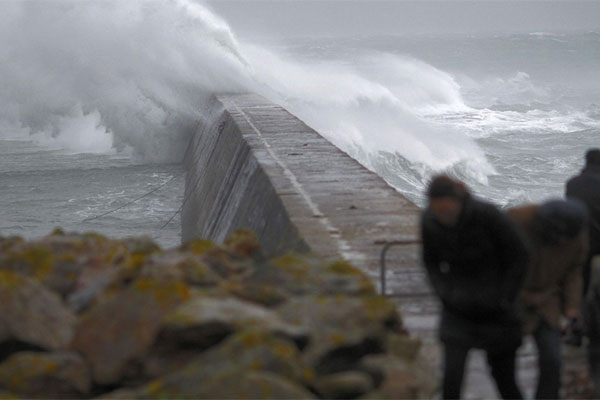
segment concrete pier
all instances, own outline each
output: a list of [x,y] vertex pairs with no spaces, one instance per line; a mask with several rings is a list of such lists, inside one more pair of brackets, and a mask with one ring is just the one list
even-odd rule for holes
[[[328,259],[344,258],[367,273],[375,283],[379,282],[379,258],[384,242],[418,239],[419,209],[375,174],[368,170],[283,108],[257,95],[219,95],[209,103],[203,113],[207,118],[200,126],[186,153],[185,164],[187,170],[185,199],[182,209],[182,229],[183,241],[199,236],[221,241],[238,228],[247,228],[257,233],[264,249],[271,256],[291,250],[310,251]],[[440,353],[436,338],[438,304],[431,294],[422,268],[419,263],[419,245],[394,246],[388,253],[387,292],[393,294],[402,314],[405,326],[413,336],[419,337],[425,343],[421,354],[433,365],[440,365]],[[474,351],[465,377],[464,394],[465,398],[495,398],[497,394],[481,352]],[[519,380],[527,397],[532,397],[537,373],[535,350],[529,340],[519,353]],[[565,380],[572,387],[564,394],[576,397],[577,383],[585,367],[582,351],[568,350]]]
[[[185,203],[182,214],[184,240],[199,236],[222,240],[235,229],[244,227],[257,232],[264,247],[271,255],[294,249],[308,249],[326,258],[344,258],[365,271],[376,281],[379,275],[379,257],[383,242],[394,240],[411,240],[417,238],[419,209],[380,178],[333,145],[289,112],[258,95],[220,95],[209,106],[209,123],[202,126],[190,146],[185,161],[188,172]],[[402,252],[395,251],[396,263],[413,269],[416,284],[422,277],[414,246],[409,246]]]

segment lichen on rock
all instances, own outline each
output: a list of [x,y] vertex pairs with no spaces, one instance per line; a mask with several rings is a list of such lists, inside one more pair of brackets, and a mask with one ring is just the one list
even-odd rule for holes
[[432,396],[432,374],[427,374],[418,355],[420,343],[403,333],[401,319],[393,302],[376,295],[373,284],[363,272],[343,260],[330,262],[310,253],[291,253],[266,260],[255,235],[247,231],[236,232],[222,246],[199,238],[174,249],[163,250],[147,237],[115,240],[94,233],[76,234],[56,230],[49,236],[29,242],[17,237],[0,239],[0,388],[2,396],[46,397],[155,398],[332,398]]

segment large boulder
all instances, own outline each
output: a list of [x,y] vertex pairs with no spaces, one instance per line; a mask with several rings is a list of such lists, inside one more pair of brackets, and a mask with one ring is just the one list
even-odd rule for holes
[[278,306],[294,296],[313,295],[350,295],[354,296],[375,295],[375,289],[372,283],[363,272],[343,261],[327,262],[311,254],[296,254],[290,253],[272,260],[267,261],[259,259],[255,261],[256,267],[250,270],[239,279],[230,279],[222,284],[222,288],[243,299],[271,307]]
[[202,260],[201,256],[197,255],[190,251],[183,252],[170,250],[152,255],[143,266],[140,271],[139,277],[172,280],[181,280],[191,285],[202,287],[211,287],[219,284],[222,280],[216,272]]
[[200,392],[194,394],[193,398],[218,399],[312,399],[316,396],[302,386],[274,373],[254,371],[238,371],[238,372],[217,377],[206,384]]
[[306,344],[308,335],[306,329],[284,322],[276,312],[257,305],[230,297],[224,298],[205,296],[195,296],[181,305],[166,317],[162,326],[161,335],[163,339],[189,346],[206,347],[232,333],[252,327],[256,327],[290,339],[300,344]]
[[80,352],[91,365],[93,378],[96,383],[105,385],[117,383],[124,378],[128,378],[139,373],[139,367],[137,363],[154,342],[159,331],[163,318],[176,307],[190,296],[189,287],[180,281],[163,281],[148,279],[138,279],[127,288],[108,294],[86,314],[82,317],[71,347]]
[[315,396],[330,398],[430,396],[431,373],[425,372],[418,357],[420,343],[404,335],[394,303],[376,295],[373,284],[361,271],[342,261],[328,262],[310,254],[290,254],[268,261],[261,252],[256,236],[246,231],[237,232],[221,246],[199,239],[163,252],[150,238],[111,240],[95,234],[74,235],[57,231],[50,236],[28,243],[19,238],[0,238],[0,387],[2,396],[45,397],[86,397],[115,389],[104,398],[308,398]]
[[63,349],[67,347],[73,336],[76,321],[75,317],[64,305],[60,297],[35,280],[3,269],[0,273],[0,342],[13,341],[19,341],[37,347],[50,350]]
[[313,385],[316,390],[323,398],[332,399],[343,399],[356,398],[369,392],[374,388],[374,379],[367,373],[359,371],[345,371],[319,377]]
[[122,242],[108,239],[98,234],[67,235],[57,230],[55,233],[36,241],[27,242],[15,241],[0,254],[0,269],[8,270],[34,278],[62,296],[66,296],[76,288],[79,275],[86,268],[103,268],[108,265],[119,264],[124,264],[131,261],[131,254],[126,246]]
[[380,352],[384,350],[386,337],[389,332],[400,328],[400,319],[394,304],[385,298],[377,296],[363,296],[359,297],[338,295],[339,296],[306,296],[294,298],[286,303],[277,310],[282,319],[290,323],[302,326],[310,331],[310,343],[304,354],[304,360],[320,374],[338,372],[348,369],[362,357],[367,354]]
[[435,372],[426,364],[422,361],[416,362],[411,362],[404,359],[391,356],[386,354],[380,355],[372,355],[365,358],[362,362],[368,367],[378,369],[383,374],[384,378],[374,394],[373,398],[386,399],[413,399],[432,398],[438,390]]
[[212,397],[204,391],[211,383],[235,374],[241,374],[251,372],[270,372],[293,382],[302,382],[305,374],[297,348],[293,343],[275,336],[264,331],[251,329],[232,336],[216,347],[199,356],[182,369],[152,382],[136,392],[135,398],[189,398]]
[[102,396],[97,400],[145,399],[149,398],[212,399],[312,399],[316,397],[304,387],[279,375],[267,372],[259,371],[236,370],[231,372],[216,376],[200,385],[194,386],[193,390],[178,391],[176,397],[173,397],[173,392],[163,386],[159,379],[143,390],[123,389],[112,392]]
[[80,398],[88,394],[91,388],[91,381],[88,369],[83,359],[77,353],[63,352],[46,353],[42,352],[20,352],[14,354],[0,364],[0,387],[8,390],[15,394],[30,398]]

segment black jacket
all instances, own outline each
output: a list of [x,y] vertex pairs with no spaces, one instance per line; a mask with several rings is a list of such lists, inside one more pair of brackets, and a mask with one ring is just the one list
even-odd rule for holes
[[[423,211],[422,220],[423,260],[431,283],[443,306],[441,333],[442,338],[450,336],[462,336],[461,330],[473,331],[474,327],[478,326],[485,330],[485,324],[489,327],[515,325],[512,334],[520,336],[516,311],[517,297],[525,276],[528,259],[528,249],[520,230],[505,214],[489,203],[469,197],[463,202],[463,210],[457,225],[453,227],[446,227],[438,223],[429,210]],[[467,335],[462,338],[471,342],[477,339]]]
[[572,178],[567,182],[566,189],[566,196],[570,198],[574,198],[583,202],[587,207],[590,220],[590,254],[595,255],[600,254],[600,166],[593,165],[585,168],[579,175]]

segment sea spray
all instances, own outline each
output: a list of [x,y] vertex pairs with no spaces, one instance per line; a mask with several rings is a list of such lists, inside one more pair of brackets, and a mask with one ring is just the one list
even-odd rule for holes
[[[96,119],[78,134],[96,137],[102,129],[114,137],[112,145],[118,151],[130,145],[138,157],[148,161],[179,161],[189,138],[200,118],[199,111],[204,100],[213,92],[242,90],[247,79],[233,43],[226,40],[228,31],[214,22],[219,19],[207,11],[203,15],[212,16],[205,20],[198,17],[200,7],[192,14],[184,1],[147,2],[134,0],[126,2],[80,2],[70,1],[48,2],[30,2],[14,1],[2,2],[0,48],[0,119],[3,123],[42,137],[41,141],[49,143],[54,137],[58,145],[68,143],[67,148],[76,151],[77,144],[68,128],[82,118]],[[79,150],[88,153],[90,141],[82,140]],[[98,143],[99,151],[108,150],[106,144]],[[72,112],[80,108],[82,113]]]
[[365,62],[371,64],[361,70],[331,61],[317,63],[288,59],[263,47],[238,41],[229,26],[203,4],[190,0],[152,1],[132,0],[127,2],[106,1],[94,2],[59,1],[55,2],[2,1],[0,20],[0,75],[3,89],[0,93],[0,121],[18,131],[28,133],[39,142],[77,152],[121,152],[130,148],[136,158],[149,162],[180,160],[190,136],[202,118],[202,106],[211,93],[255,91],[283,105],[344,150],[375,171],[386,170],[399,159],[405,160],[410,169],[393,169],[383,176],[399,188],[398,178],[418,193],[433,170],[449,170],[470,180],[485,184],[494,170],[479,147],[464,132],[430,123],[423,115],[438,110],[468,110],[461,97],[460,88],[451,76],[422,61],[384,53]]

